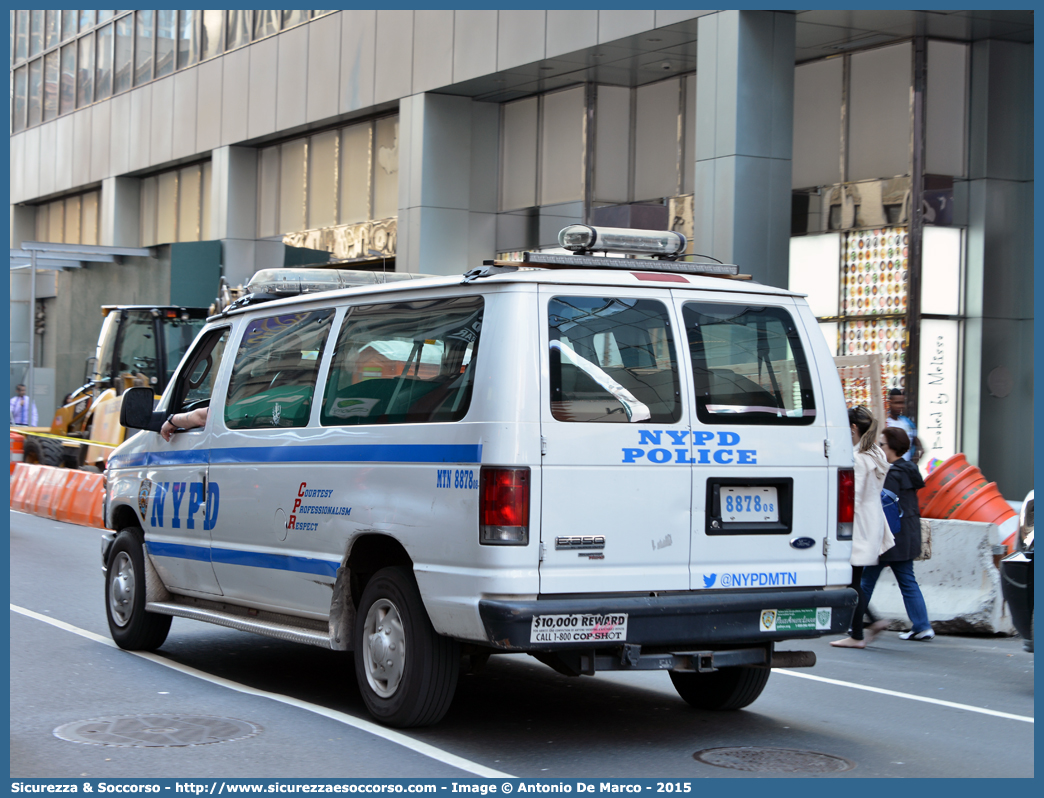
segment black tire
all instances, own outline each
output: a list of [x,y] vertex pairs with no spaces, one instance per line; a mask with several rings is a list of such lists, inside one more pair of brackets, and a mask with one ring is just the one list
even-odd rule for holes
[[412,573],[402,567],[389,567],[378,571],[365,586],[359,604],[354,632],[354,658],[357,681],[367,709],[380,723],[401,728],[431,725],[441,720],[450,707],[457,684],[460,665],[459,643],[438,634],[431,624]]
[[168,634],[172,620],[171,616],[145,612],[146,594],[143,536],[140,530],[128,528],[120,532],[110,549],[105,578],[105,604],[108,623],[112,637],[119,647],[128,650],[155,650],[163,644]]
[[720,711],[737,710],[748,706],[758,698],[765,687],[771,672],[770,668],[740,667],[729,667],[707,673],[679,672],[670,671],[670,677],[680,696],[692,706],[699,709]]
[[64,456],[64,448],[61,441],[53,439],[27,436],[24,443],[23,461],[28,463],[59,467],[63,464]]

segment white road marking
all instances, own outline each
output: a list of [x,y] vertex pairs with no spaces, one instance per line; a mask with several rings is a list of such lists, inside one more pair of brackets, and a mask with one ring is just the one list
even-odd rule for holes
[[[397,744],[415,752],[477,776],[492,778],[515,778],[511,775],[468,760],[369,721],[317,705],[278,694],[254,688],[189,667],[148,652],[125,652],[140,657],[196,678],[249,695],[266,698],[317,714]],[[11,611],[46,623],[63,630],[110,647],[119,648],[111,639],[36,612],[11,604]]]
[[1017,715],[984,708],[911,694],[812,675],[784,669],[772,669],[777,673],[839,686],[922,702],[993,716],[1030,723],[1034,723],[1034,717]]

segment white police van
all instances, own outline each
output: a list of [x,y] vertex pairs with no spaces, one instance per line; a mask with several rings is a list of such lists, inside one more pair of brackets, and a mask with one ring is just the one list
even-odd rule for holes
[[[103,554],[108,621],[114,641],[126,649],[157,649],[176,615],[354,654],[356,676],[367,707],[378,720],[397,727],[436,723],[450,706],[460,669],[501,653],[527,652],[563,674],[577,675],[612,669],[666,669],[682,698],[698,708],[735,710],[758,698],[773,667],[813,665],[812,652],[774,650],[779,641],[846,631],[856,602],[849,565],[853,484],[850,434],[841,386],[818,325],[801,296],[736,276],[737,267],[677,260],[686,242],[676,233],[601,229],[575,224],[559,237],[576,255],[527,254],[523,263],[490,262],[462,276],[400,281],[271,299],[273,293],[330,287],[344,272],[258,274],[252,295],[207,322],[154,410],[151,390],[126,392],[122,422],[141,431],[115,450],[108,463]],[[206,424],[164,440],[155,432],[169,415],[209,406]],[[609,249],[653,258],[594,257]]]

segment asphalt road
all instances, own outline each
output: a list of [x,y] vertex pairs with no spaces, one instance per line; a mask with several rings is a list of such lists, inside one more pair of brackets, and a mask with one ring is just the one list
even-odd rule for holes
[[[1033,656],[1023,652],[1020,639],[940,636],[930,643],[907,642],[888,632],[865,651],[831,649],[826,638],[787,647],[814,649],[820,661],[813,669],[774,672],[763,695],[746,710],[728,713],[696,712],[677,696],[666,673],[614,673],[569,680],[528,657],[493,657],[482,674],[463,676],[448,716],[435,728],[391,732],[371,724],[356,687],[351,656],[175,618],[165,645],[155,655],[139,656],[113,647],[105,620],[98,531],[10,513],[10,768],[12,777],[173,778],[200,777],[282,778],[519,776],[528,778],[603,777],[703,778],[808,777],[809,771],[752,773],[709,765],[693,757],[702,750],[727,746],[754,746],[809,751],[846,759],[854,766],[836,777],[1033,777]],[[163,748],[131,748],[68,742],[53,735],[57,727],[77,721],[149,713],[227,717],[254,724],[255,735],[225,743]]]

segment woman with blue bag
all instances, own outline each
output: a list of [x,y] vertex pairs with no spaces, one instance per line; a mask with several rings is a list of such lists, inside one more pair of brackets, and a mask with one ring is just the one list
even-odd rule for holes
[[[935,633],[930,624],[924,599],[914,574],[913,561],[921,553],[921,534],[917,492],[925,484],[915,463],[902,458],[911,445],[908,434],[900,427],[887,427],[882,434],[882,448],[890,466],[883,487],[897,495],[901,514],[899,531],[895,533],[895,546],[879,557],[879,564],[864,568],[861,587],[868,604],[881,572],[885,566],[891,567],[902,594],[906,611],[912,623],[912,629],[899,635],[902,640],[928,641],[934,638]],[[888,627],[889,621],[874,621],[868,629],[872,635]]]
[[885,454],[877,443],[877,422],[866,407],[859,406],[848,410],[854,453],[855,500],[853,522],[851,563],[853,574],[852,586],[859,596],[848,637],[831,642],[831,646],[847,648],[865,648],[864,629],[864,616],[868,608],[868,597],[864,595],[862,588],[864,569],[877,566],[881,554],[893,546],[894,538],[887,524],[881,498],[881,493],[889,467]]

